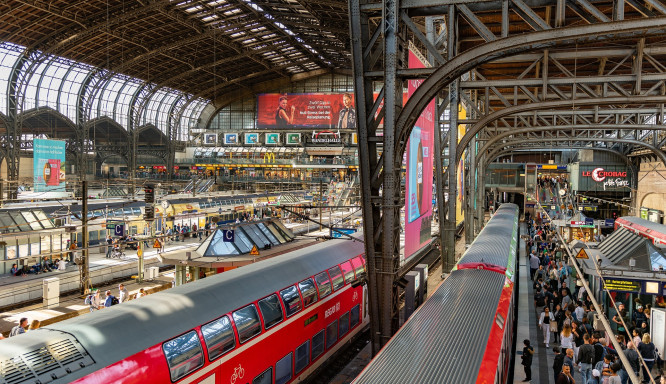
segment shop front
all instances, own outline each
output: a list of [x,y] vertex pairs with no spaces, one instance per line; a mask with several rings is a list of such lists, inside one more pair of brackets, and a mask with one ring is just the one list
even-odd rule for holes
[[581,198],[591,198],[587,201],[580,201],[586,215],[599,219],[613,218],[625,215],[627,209],[622,205],[630,205],[631,192],[636,186],[632,184],[634,178],[630,169],[626,165],[612,164],[576,163],[569,165],[571,179],[571,188],[574,193],[585,196]]

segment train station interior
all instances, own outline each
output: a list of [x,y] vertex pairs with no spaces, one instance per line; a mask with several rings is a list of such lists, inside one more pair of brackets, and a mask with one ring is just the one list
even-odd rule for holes
[[0,384],[47,383],[362,384],[421,383],[666,384],[666,221],[666,1],[657,0],[6,0],[0,2]]

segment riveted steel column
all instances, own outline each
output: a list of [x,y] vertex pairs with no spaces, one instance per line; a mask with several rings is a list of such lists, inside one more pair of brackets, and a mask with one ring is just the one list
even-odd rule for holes
[[403,51],[400,46],[399,15],[399,0],[384,0],[383,9],[384,54],[384,86],[385,90],[384,103],[385,117],[384,121],[383,152],[383,173],[384,177],[382,196],[382,236],[383,240],[381,261],[378,267],[381,295],[379,302],[381,314],[380,345],[384,345],[398,328],[397,286],[393,283],[399,266],[400,250],[399,246],[400,232],[401,187],[401,164],[397,163],[395,154],[396,150],[396,123],[397,117],[402,107],[403,86],[397,75],[398,70],[404,62]]
[[377,203],[379,199],[379,183],[373,185],[373,174],[378,166],[378,160],[376,126],[372,123],[374,119],[373,108],[373,88],[372,79],[364,75],[372,60],[365,60],[365,52],[372,52],[368,16],[361,12],[361,5],[368,2],[364,0],[349,0],[349,13],[351,36],[352,59],[355,91],[355,98],[357,109],[359,168],[362,205],[365,247],[368,271],[368,285],[372,350],[373,355],[379,352],[382,345],[380,335],[380,309],[379,305],[380,289],[378,280],[381,273],[378,269],[380,262],[382,249],[381,232],[381,208]]
[[465,216],[465,232],[466,244],[471,244],[474,239],[474,232],[475,212],[474,207],[476,199],[475,198],[475,188],[478,188],[476,174],[475,157],[476,159],[476,139],[473,139],[468,147],[469,155],[469,169],[466,173],[467,175],[465,189],[465,205],[466,209]]
[[[445,238],[446,257],[442,259],[442,273],[449,273],[455,264],[455,240],[456,218],[457,186],[457,163],[456,159],[458,139],[458,109],[459,101],[460,81],[457,77],[449,86],[450,107],[449,130],[448,192],[447,219],[444,224]],[[456,54],[457,38],[457,18],[455,6],[451,5],[449,8],[447,23],[448,35],[447,39],[448,59],[450,60],[454,58]]]
[[[444,231],[443,230],[446,217],[444,190],[444,176],[442,152],[442,135],[440,121],[439,120],[448,104],[438,104],[435,115],[434,146],[434,153],[433,160],[435,164],[435,193],[437,202],[439,227],[440,258],[443,258],[443,253],[445,241]],[[435,17],[426,17],[426,37],[435,45],[437,36],[434,24]],[[432,63],[432,58],[429,58]]]
[[475,235],[478,235],[483,227],[484,223],[485,213],[485,182],[486,164],[484,160],[484,156],[480,156],[482,161],[478,161],[477,173],[478,175],[478,181],[476,193],[476,206]]

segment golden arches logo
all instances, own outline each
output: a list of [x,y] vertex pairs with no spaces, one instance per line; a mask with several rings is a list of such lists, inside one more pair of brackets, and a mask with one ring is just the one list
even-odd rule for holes
[[274,153],[272,152],[267,152],[264,154],[263,163],[274,163],[276,162],[276,158]]

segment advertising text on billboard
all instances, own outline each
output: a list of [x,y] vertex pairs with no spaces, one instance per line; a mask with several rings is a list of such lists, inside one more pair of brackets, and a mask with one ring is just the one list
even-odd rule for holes
[[[406,152],[406,183],[405,216],[405,258],[409,258],[431,239],[432,201],[434,117],[435,113],[434,101],[431,101],[421,114],[414,127],[408,140]],[[426,65],[410,50],[409,55],[409,68],[422,68]],[[423,80],[408,80],[408,93],[410,97],[421,84]]]
[[257,128],[262,129],[287,128],[298,128],[309,129],[313,128],[328,129],[356,129],[356,113],[352,93],[336,93],[332,94],[314,93],[295,93],[293,94],[258,94],[257,99]]
[[56,191],[65,191],[65,141],[41,139],[33,139],[33,179],[35,192]]

